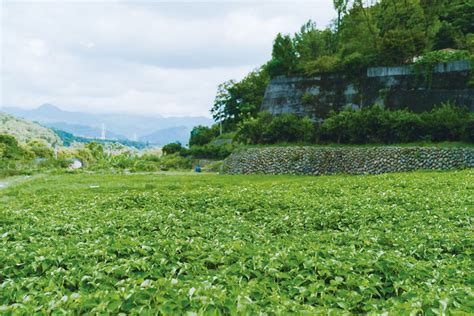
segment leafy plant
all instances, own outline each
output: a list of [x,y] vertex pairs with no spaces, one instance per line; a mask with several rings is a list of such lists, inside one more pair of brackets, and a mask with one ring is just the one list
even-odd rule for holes
[[245,176],[94,175],[78,174],[48,176],[0,191],[0,290],[0,314],[13,314],[315,314],[472,315],[472,234],[468,226],[472,219],[472,169],[459,172],[419,172],[378,176],[287,177]]

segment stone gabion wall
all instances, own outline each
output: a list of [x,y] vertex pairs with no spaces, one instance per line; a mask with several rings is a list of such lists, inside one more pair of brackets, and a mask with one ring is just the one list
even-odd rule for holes
[[338,148],[306,147],[267,147],[263,148],[249,148],[235,152],[224,161],[222,172],[229,174],[286,174],[309,175],[352,174],[377,174],[393,172],[403,172],[422,169],[439,170],[448,170],[470,168],[474,168],[474,149],[464,148],[406,147]]

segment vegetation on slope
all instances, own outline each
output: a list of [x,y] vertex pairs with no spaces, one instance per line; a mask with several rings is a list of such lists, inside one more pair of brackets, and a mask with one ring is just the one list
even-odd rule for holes
[[51,146],[58,146],[62,144],[61,139],[51,130],[33,122],[28,121],[0,112],[0,134],[8,134],[12,135],[16,138],[21,142],[26,143],[32,140],[38,139],[46,142]]
[[438,314],[472,314],[472,253],[474,236],[471,228],[474,171],[459,172],[394,174],[381,176],[283,177],[241,176],[216,176],[86,175],[46,177],[0,192],[0,271],[2,287],[0,313],[139,313],[182,314],[186,312],[240,314],[304,312],[339,315],[343,313]]
[[145,142],[133,141],[125,139],[116,139],[118,140],[104,139],[90,138],[78,136],[58,129],[52,128],[53,131],[60,137],[63,142],[65,146],[70,146],[76,143],[89,143],[93,142],[105,145],[108,144],[120,144],[125,146],[132,147],[138,149],[144,149],[149,145]]

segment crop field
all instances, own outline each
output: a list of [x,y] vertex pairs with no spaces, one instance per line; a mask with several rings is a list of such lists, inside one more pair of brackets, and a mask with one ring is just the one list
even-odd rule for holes
[[284,314],[289,312],[316,314],[372,313],[441,315],[466,315],[474,313],[474,169],[458,172],[425,172],[371,176],[300,177],[296,176],[140,175],[48,175],[0,190],[0,314],[67,313],[181,314],[189,312],[199,314]]

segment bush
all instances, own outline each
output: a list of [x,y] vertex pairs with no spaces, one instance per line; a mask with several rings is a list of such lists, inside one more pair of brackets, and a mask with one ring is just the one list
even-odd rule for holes
[[189,142],[189,146],[193,146],[195,145],[202,146],[207,144],[210,143],[213,138],[218,136],[219,134],[219,127],[217,124],[211,127],[209,127],[200,125],[193,128],[191,132],[191,134]]
[[47,142],[41,139],[32,139],[34,140],[30,140],[27,144],[28,149],[32,151],[34,153],[35,157],[42,158],[49,158],[53,157],[54,153],[53,149],[50,146]]
[[136,160],[132,167],[130,169],[131,171],[136,172],[141,172],[139,171],[146,172],[150,172],[159,171],[161,168],[159,163],[154,161],[147,160],[143,160],[139,159],[141,160]]
[[271,144],[281,142],[309,142],[313,140],[315,130],[312,122],[308,117],[300,118],[296,115],[287,113],[275,116],[272,115],[268,112],[260,112],[257,118],[251,118],[240,124],[239,129],[236,135],[236,140],[242,143],[249,144]]
[[435,108],[431,112],[423,113],[422,116],[426,128],[431,139],[436,142],[443,141],[457,141],[462,139],[465,132],[466,125],[469,119],[469,111],[465,108],[458,107],[448,103]]
[[474,144],[474,114],[471,114],[469,118],[466,122],[465,127],[463,133],[463,140],[469,142],[473,142]]
[[259,113],[256,118],[250,118],[246,120],[239,124],[237,134],[236,132],[235,140],[241,143],[248,144],[260,144],[265,142],[265,132],[266,126],[273,120],[273,116],[270,112],[265,111]]
[[362,73],[366,72],[367,67],[370,65],[370,58],[358,52],[355,52],[343,58],[342,64],[342,68],[347,75],[352,76],[357,76],[361,74]]
[[103,145],[93,141],[84,146],[86,147],[85,148],[89,150],[94,159],[97,160],[101,159],[105,157],[104,153],[104,149]]
[[0,158],[17,159],[21,159],[26,157],[31,158],[31,152],[29,155],[26,150],[21,147],[15,137],[5,134],[0,134],[0,138],[1,152]]
[[303,66],[305,75],[312,75],[320,73],[327,73],[334,72],[340,70],[341,66],[341,60],[336,56],[323,56],[313,61],[308,62]]
[[174,143],[170,143],[164,146],[163,146],[162,150],[164,155],[172,154],[181,152],[183,149],[183,148],[180,142],[176,142]]
[[[469,116],[467,109],[448,104],[444,104],[427,113],[417,114],[407,110],[390,110],[377,106],[365,107],[360,110],[346,109],[340,112],[331,112],[330,116],[314,131],[318,142],[331,143],[331,142],[353,144],[381,143],[385,144],[413,142],[423,140],[431,140],[436,142],[445,141],[458,141],[463,140],[472,141],[473,129],[473,115]],[[275,130],[284,126],[290,126],[286,132],[293,133],[290,123],[277,125]],[[279,133],[276,137],[281,141],[293,141],[284,136]],[[265,127],[260,124],[259,129],[264,131]],[[298,141],[303,141],[305,137],[299,137]]]
[[407,110],[401,110],[392,112],[392,120],[390,125],[390,129],[392,132],[392,137],[389,142],[394,143],[398,142],[400,143],[404,143],[416,141],[424,139],[427,132],[423,121],[420,115],[414,113]]
[[312,132],[314,129],[312,122],[307,118],[300,119],[299,117],[294,114],[289,114],[285,113],[274,117],[266,129],[264,135],[266,143],[291,142],[307,142],[311,140],[314,134]]
[[191,159],[182,157],[177,153],[173,154],[169,155],[163,156],[160,162],[160,168],[163,170],[188,170],[192,168],[192,163]]
[[189,151],[189,154],[194,158],[220,159],[223,159],[227,157],[232,153],[233,149],[233,145],[224,143],[219,145],[209,144],[202,146],[192,146]]
[[407,110],[399,110],[393,111],[382,108],[378,106],[366,107],[359,111],[355,111],[351,109],[345,110],[338,113],[334,113],[326,120],[322,123],[320,134],[323,141],[330,142],[360,144],[371,143],[399,143],[412,142],[422,140],[431,140],[436,142],[445,141],[458,141],[462,139],[469,139],[470,129],[468,126],[468,113],[466,109],[446,104],[434,109],[430,112],[419,114],[414,113]]

